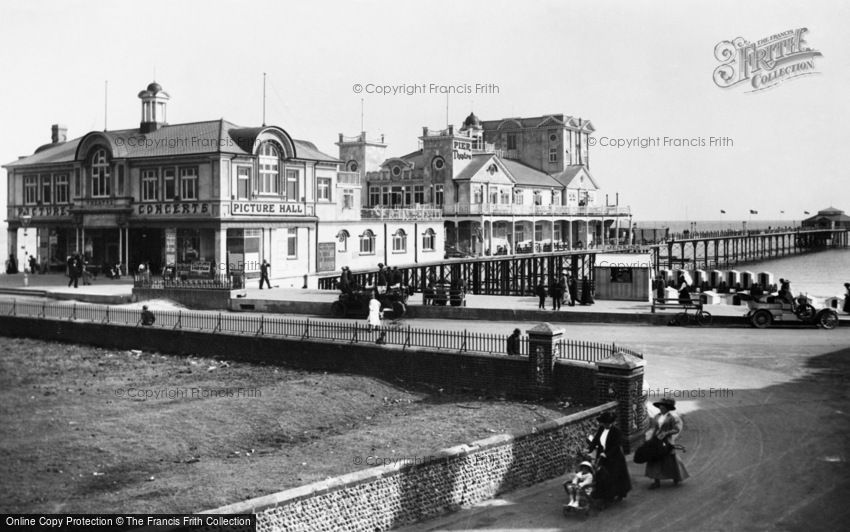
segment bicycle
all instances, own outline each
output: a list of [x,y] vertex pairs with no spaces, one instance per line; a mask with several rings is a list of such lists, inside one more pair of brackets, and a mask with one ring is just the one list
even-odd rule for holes
[[[694,324],[699,326],[710,325],[712,321],[712,314],[704,310],[702,305],[691,307],[685,307],[684,311],[679,313],[674,316],[673,320],[676,325],[683,326]],[[692,314],[687,311],[694,308],[695,312]]]

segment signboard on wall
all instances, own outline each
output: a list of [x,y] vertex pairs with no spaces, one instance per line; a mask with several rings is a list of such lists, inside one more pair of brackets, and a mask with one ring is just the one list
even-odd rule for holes
[[175,264],[176,262],[176,243],[177,233],[176,228],[165,228],[165,261],[166,265]]
[[305,204],[293,202],[246,202],[231,202],[231,214],[235,216],[238,215],[275,215],[302,216],[306,214]]
[[334,241],[329,243],[318,243],[317,258],[317,271],[323,272],[324,271],[333,271],[336,269],[335,265],[336,245]]

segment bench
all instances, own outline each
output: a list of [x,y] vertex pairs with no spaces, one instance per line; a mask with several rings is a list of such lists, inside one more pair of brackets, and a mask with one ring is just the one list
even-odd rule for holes
[[677,299],[673,298],[662,299],[652,298],[652,308],[651,312],[654,313],[658,310],[673,309],[685,311],[690,310],[702,310],[704,304],[699,301],[681,302]]

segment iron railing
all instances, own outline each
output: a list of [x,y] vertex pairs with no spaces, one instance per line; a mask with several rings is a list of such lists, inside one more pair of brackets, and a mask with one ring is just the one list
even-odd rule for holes
[[[305,341],[321,340],[348,343],[377,343],[404,348],[412,347],[459,353],[506,354],[508,334],[438,330],[412,327],[393,322],[374,330],[362,322],[288,318],[276,316],[207,311],[155,310],[155,323],[149,327],[164,329],[178,329],[210,333],[295,338]],[[19,300],[0,300],[0,314],[19,317],[52,320],[63,320],[127,326],[142,326],[141,311],[125,307],[88,304],[62,304]],[[616,353],[624,353],[643,358],[641,353],[609,343],[576,341],[563,339],[556,342],[555,358],[595,363]],[[527,337],[520,337],[519,355],[529,356],[529,341]]]
[[173,276],[167,275],[160,276],[158,275],[134,274],[133,285],[134,288],[160,289],[186,289],[231,290],[240,289],[244,287],[244,275],[224,274],[195,278],[182,275],[178,273]]

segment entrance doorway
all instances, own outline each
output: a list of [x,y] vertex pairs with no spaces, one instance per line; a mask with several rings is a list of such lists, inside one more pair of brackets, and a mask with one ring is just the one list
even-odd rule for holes
[[139,264],[145,262],[149,262],[151,274],[161,274],[163,263],[164,233],[163,229],[155,228],[146,228],[131,228],[129,231],[129,262],[130,272],[137,272]]

